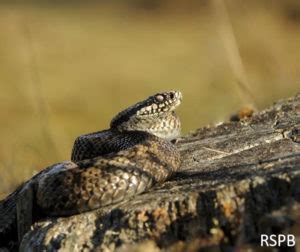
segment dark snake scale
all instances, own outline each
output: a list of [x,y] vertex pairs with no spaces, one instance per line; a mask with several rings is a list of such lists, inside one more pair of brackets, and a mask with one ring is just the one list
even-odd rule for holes
[[128,199],[135,195],[142,193],[150,189],[154,184],[163,182],[179,169],[180,163],[180,155],[172,141],[179,137],[181,128],[179,119],[173,110],[181,104],[182,96],[179,91],[171,91],[156,94],[124,110],[112,119],[110,128],[106,130],[81,136],[76,139],[73,148],[71,160],[53,165],[45,169],[26,182],[6,198],[0,202],[0,236],[15,225],[16,219],[16,207],[19,194],[28,185],[32,186],[34,195],[33,206],[46,216],[62,216],[75,214],[91,210]]

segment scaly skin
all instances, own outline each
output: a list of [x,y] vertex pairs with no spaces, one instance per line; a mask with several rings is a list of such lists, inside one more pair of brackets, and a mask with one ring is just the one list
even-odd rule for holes
[[72,153],[72,160],[53,165],[45,169],[28,181],[16,191],[0,202],[0,240],[8,234],[15,234],[16,216],[16,208],[19,191],[30,186],[33,190],[34,208],[45,216],[64,216],[84,212],[124,200],[148,190],[156,183],[164,181],[171,176],[173,172],[177,171],[180,165],[180,155],[176,148],[170,141],[180,136],[180,122],[174,110],[181,102],[182,96],[177,90],[154,95],[143,101],[138,103],[119,113],[111,122],[110,129],[81,136],[75,141]]
[[180,156],[174,145],[162,139],[144,132],[137,132],[136,135],[142,135],[145,139],[138,144],[125,150],[92,159],[88,159],[80,161],[76,164],[70,162],[66,164],[59,164],[51,170],[51,177],[48,173],[39,179],[37,193],[37,204],[49,215],[69,215],[94,209],[124,200],[141,193],[152,187],[154,183],[165,181],[174,172],[178,170],[180,163]]
[[[174,110],[180,105],[182,98],[182,94],[177,91],[171,91],[169,92],[159,93],[150,97],[143,101],[137,103],[122,111],[113,118],[110,125],[110,129],[80,136],[75,141],[71,157],[71,160],[75,162],[81,160],[94,157],[128,148],[136,144],[141,141],[135,133],[131,133],[131,131],[143,131],[168,140],[172,141],[180,136],[181,126],[180,121]],[[123,134],[125,130],[128,134]]]

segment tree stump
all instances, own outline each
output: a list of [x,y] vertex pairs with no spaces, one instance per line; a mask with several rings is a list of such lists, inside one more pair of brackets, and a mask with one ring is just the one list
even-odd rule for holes
[[93,211],[63,218],[50,218],[38,221],[24,237],[20,247],[20,251],[79,251],[97,250],[102,251],[128,251],[128,249],[156,251],[164,250],[173,251],[199,251],[199,249],[211,249],[215,251],[233,248],[241,248],[260,241],[260,234],[274,234],[282,232],[292,232],[299,237],[299,225],[292,225],[299,216],[300,186],[300,95],[278,102],[270,108],[238,122],[227,122],[214,126],[203,127],[180,139],[177,143],[182,155],[183,164],[180,171],[164,184],[155,186],[151,191],[135,197],[128,201]]

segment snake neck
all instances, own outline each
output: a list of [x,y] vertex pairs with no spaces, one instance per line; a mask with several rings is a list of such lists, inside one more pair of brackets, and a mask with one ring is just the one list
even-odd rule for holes
[[119,132],[128,131],[137,131],[135,130],[147,132],[161,138],[166,139],[170,141],[175,139],[180,136],[181,128],[180,120],[174,111],[171,112],[156,116],[157,117],[148,117],[144,118],[134,117],[126,121],[121,124],[111,128],[112,130],[121,131]]

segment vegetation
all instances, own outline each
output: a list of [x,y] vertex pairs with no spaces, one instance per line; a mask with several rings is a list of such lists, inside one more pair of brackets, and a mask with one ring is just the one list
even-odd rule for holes
[[68,159],[74,139],[81,134],[107,128],[111,117],[125,107],[151,94],[161,90],[178,89],[183,92],[184,101],[178,112],[182,120],[184,132],[197,128],[203,125],[227,119],[231,113],[250,103],[258,108],[266,107],[276,99],[294,95],[300,88],[300,52],[299,48],[300,36],[300,7],[297,1],[266,1],[235,1],[227,2],[227,12],[215,1],[189,4],[184,1],[161,1],[165,3],[148,6],[144,0],[144,5],[138,5],[133,1],[125,4],[120,1],[113,5],[95,3],[70,5],[17,4],[0,4],[0,115],[1,119],[0,130],[0,199],[20,183],[48,165]]

